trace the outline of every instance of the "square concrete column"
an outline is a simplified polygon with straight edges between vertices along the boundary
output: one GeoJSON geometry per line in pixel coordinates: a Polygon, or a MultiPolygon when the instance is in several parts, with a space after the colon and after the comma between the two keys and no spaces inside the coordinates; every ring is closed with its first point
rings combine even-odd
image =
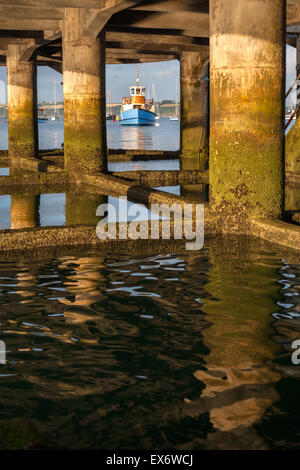
{"type": "Polygon", "coordinates": [[[66,170],[75,178],[85,174],[92,174],[107,171],[106,119],[105,106],[105,36],[103,32],[96,38],[84,36],[85,15],[83,9],[66,8],[63,32],[63,80],[64,102],[64,127],[65,135],[64,140],[65,162],[66,170]]]}
{"type": "Polygon", "coordinates": [[[219,222],[219,230],[238,231],[250,218],[261,217],[277,218],[281,216],[284,202],[284,103],[285,79],[285,0],[210,0],[210,166],[209,173],[210,195],[210,206],[219,222]]]}
{"type": "Polygon", "coordinates": [[[23,44],[12,44],[8,46],[7,57],[7,89],[8,111],[8,129],[9,151],[11,158],[18,160],[18,158],[33,158],[38,156],[38,134],[37,111],[37,80],[36,63],[35,59],[23,63],[22,56],[25,51],[31,44],[23,44]]]}
{"type": "Polygon", "coordinates": [[[209,47],[206,52],[182,52],[180,60],[181,107],[181,165],[182,169],[205,169],[208,152],[208,77],[205,77],[207,68],[206,65],[209,59],[209,47]]]}

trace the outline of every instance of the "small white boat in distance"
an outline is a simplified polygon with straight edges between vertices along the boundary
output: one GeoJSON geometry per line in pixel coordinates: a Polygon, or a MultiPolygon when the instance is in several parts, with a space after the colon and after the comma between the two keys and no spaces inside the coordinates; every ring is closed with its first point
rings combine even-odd
{"type": "Polygon", "coordinates": [[[179,114],[178,91],[178,85],[176,81],[176,92],[175,109],[175,113],[174,115],[169,117],[170,121],[179,121],[179,114]]]}
{"type": "Polygon", "coordinates": [[[160,112],[159,105],[156,93],[156,91],[154,83],[152,83],[152,92],[154,104],[154,111],[156,115],[155,118],[155,120],[159,120],[160,118],[160,112]]]}
{"type": "Polygon", "coordinates": [[[54,114],[51,118],[51,121],[60,121],[60,118],[59,113],[57,109],[57,105],[56,88],[56,82],[54,79],[54,110],[54,114]]]}

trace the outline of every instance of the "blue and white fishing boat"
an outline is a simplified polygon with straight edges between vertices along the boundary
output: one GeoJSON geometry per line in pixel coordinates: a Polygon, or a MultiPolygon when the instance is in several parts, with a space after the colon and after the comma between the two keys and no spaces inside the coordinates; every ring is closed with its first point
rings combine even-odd
{"type": "Polygon", "coordinates": [[[154,125],[155,121],[156,115],[154,111],[155,104],[154,103],[154,99],[148,100],[145,98],[146,92],[146,87],[140,86],[139,73],[139,69],[137,65],[137,74],[136,85],[130,87],[130,97],[123,98],[122,103],[120,115],[120,124],[125,125],[154,125]]]}

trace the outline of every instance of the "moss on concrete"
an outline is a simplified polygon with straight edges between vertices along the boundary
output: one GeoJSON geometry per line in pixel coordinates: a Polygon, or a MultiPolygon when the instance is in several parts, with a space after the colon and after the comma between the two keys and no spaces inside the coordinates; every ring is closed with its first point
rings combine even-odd
{"type": "Polygon", "coordinates": [[[218,133],[215,128],[211,136],[209,180],[210,186],[210,199],[211,207],[222,224],[228,221],[233,230],[246,223],[247,218],[258,217],[268,217],[277,218],[281,216],[283,208],[284,192],[283,148],[279,135],[268,135],[264,132],[237,131],[233,132],[229,130],[218,133]]]}
{"type": "Polygon", "coordinates": [[[91,99],[73,99],[67,98],[65,101],[65,135],[64,139],[65,169],[75,177],[80,177],[81,174],[92,174],[98,171],[106,171],[107,165],[107,154],[106,143],[101,132],[101,104],[100,99],[95,98],[91,99]]]}

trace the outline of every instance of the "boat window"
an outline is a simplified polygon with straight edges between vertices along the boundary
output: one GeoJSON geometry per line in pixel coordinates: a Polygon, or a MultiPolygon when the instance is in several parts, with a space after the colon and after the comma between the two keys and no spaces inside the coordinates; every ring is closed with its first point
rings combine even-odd
{"type": "Polygon", "coordinates": [[[141,92],[140,88],[136,88],[136,94],[139,95],[141,94],[141,92]]]}
{"type": "Polygon", "coordinates": [[[133,88],[131,88],[131,95],[134,95],[135,93],[135,89],[133,88]]]}
{"type": "Polygon", "coordinates": [[[141,93],[144,97],[145,95],[145,88],[141,88],[141,93]]]}

